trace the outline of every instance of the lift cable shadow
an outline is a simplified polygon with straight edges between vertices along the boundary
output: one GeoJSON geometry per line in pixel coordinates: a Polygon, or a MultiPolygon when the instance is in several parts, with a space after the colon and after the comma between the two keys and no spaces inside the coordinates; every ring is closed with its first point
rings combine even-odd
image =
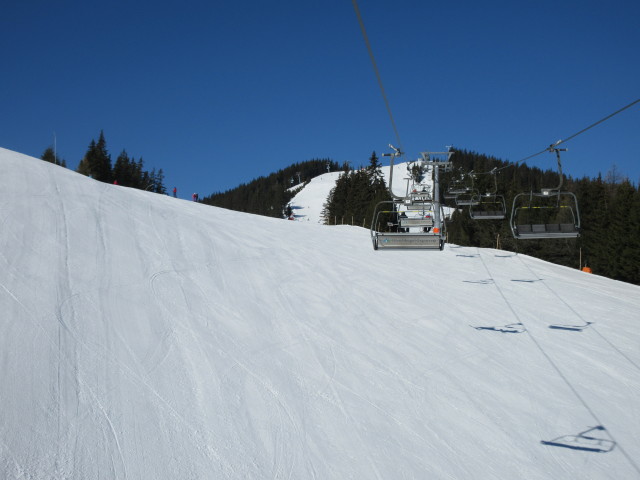
{"type": "MultiPolygon", "coordinates": [[[[527,329],[528,336],[539,351],[545,358],[558,375],[580,403],[595,421],[598,426],[603,426],[598,416],[557,364],[546,351],[534,335],[527,329]]],[[[640,467],[624,448],[616,441],[611,433],[607,431],[611,440],[617,445],[618,449],[624,456],[637,473],[640,474],[640,467]]],[[[502,298],[517,320],[525,326],[517,312],[511,304],[497,282],[494,282],[495,287],[502,298]]],[[[489,277],[493,277],[479,249],[480,259],[489,277]]],[[[533,273],[533,271],[520,259],[523,264],[533,273]]]]}
{"type": "MultiPolygon", "coordinates": [[[[553,289],[546,283],[544,283],[549,290],[570,310],[585,324],[583,325],[573,325],[571,330],[567,325],[550,325],[549,328],[561,330],[581,331],[594,323],[587,321],[553,289]]],[[[629,362],[636,370],[640,371],[640,366],[632,359],[622,351],[609,340],[594,326],[589,329],[594,332],[614,350],[629,362]]],[[[519,256],[520,261],[534,276],[539,277],[528,264],[519,256]]]]}

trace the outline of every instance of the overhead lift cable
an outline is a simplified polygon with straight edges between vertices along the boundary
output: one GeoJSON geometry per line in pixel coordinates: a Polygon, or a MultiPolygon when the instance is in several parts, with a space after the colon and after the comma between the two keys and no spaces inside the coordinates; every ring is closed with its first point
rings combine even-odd
{"type": "Polygon", "coordinates": [[[390,119],[398,144],[400,152],[405,152],[401,142],[398,130],[395,123],[390,106],[382,81],[368,37],[360,11],[356,0],[352,0],[354,8],[364,39],[368,52],[378,83],[390,119]]]}
{"type": "MultiPolygon", "coordinates": [[[[499,168],[495,171],[499,171],[517,165],[544,153],[552,151],[560,145],[569,141],[585,132],[609,119],[640,102],[640,98],[634,101],[601,119],[585,128],[571,135],[565,139],[559,140],[538,152],[521,159],[514,163],[499,168]]],[[[493,172],[484,172],[480,173],[477,173],[478,175],[493,172]]]]}

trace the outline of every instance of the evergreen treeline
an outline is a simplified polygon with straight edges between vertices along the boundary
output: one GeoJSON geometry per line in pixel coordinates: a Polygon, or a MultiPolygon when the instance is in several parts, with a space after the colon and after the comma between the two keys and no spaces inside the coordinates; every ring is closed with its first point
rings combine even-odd
{"type": "Polygon", "coordinates": [[[238,211],[280,218],[284,217],[288,204],[295,194],[297,189],[290,188],[298,184],[301,187],[315,177],[328,171],[340,171],[340,165],[328,159],[313,159],[308,161],[294,164],[266,177],[260,177],[246,184],[242,184],[236,188],[219,193],[215,193],[202,199],[202,203],[238,211]]]}
{"type": "Polygon", "coordinates": [[[327,225],[346,223],[354,225],[369,226],[377,203],[384,200],[391,200],[391,198],[382,175],[380,162],[374,150],[371,156],[367,167],[351,171],[347,169],[338,179],[335,186],[331,191],[324,206],[323,215],[327,225]]]}
{"type": "MultiPolygon", "coordinates": [[[[539,169],[522,164],[515,166],[491,157],[467,151],[457,151],[450,158],[456,168],[450,173],[441,176],[441,191],[445,190],[448,183],[466,172],[488,172],[495,167],[506,167],[497,174],[498,192],[506,197],[507,219],[500,221],[483,220],[479,221],[471,219],[468,208],[459,208],[448,223],[448,241],[459,245],[500,248],[519,252],[559,264],[575,268],[590,266],[594,273],[630,283],[640,284],[640,191],[627,179],[621,179],[613,172],[604,180],[600,174],[596,179],[584,178],[575,180],[569,176],[564,176],[562,190],[574,193],[577,197],[581,221],[581,235],[576,239],[515,240],[508,225],[514,196],[519,192],[539,191],[543,188],[556,187],[560,181],[557,171],[539,169]]],[[[475,187],[481,192],[492,191],[493,175],[477,175],[475,187]]]]}
{"type": "MultiPolygon", "coordinates": [[[[116,183],[120,185],[163,194],[167,192],[164,183],[164,175],[161,168],[158,172],[154,168],[151,172],[144,170],[144,163],[142,157],[138,160],[129,157],[124,149],[113,166],[107,149],[104,134],[101,130],[98,141],[92,140],[76,171],[99,181],[107,183],[116,183]]],[[[40,159],[66,167],[66,162],[55,155],[53,150],[50,146],[44,152],[40,159]]]]}
{"type": "Polygon", "coordinates": [[[44,152],[41,157],[42,160],[61,166],[66,168],[66,163],[64,159],[60,159],[54,151],[53,147],[48,147],[44,152]]]}

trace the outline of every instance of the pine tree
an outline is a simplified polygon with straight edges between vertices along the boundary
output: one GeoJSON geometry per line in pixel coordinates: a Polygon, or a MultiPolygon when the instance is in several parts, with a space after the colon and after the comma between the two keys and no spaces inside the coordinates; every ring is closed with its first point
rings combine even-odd
{"type": "Polygon", "coordinates": [[[52,147],[48,147],[43,153],[41,157],[42,160],[61,166],[66,167],[66,163],[64,159],[60,159],[54,151],[52,147]]]}
{"type": "Polygon", "coordinates": [[[95,156],[95,169],[96,175],[95,179],[101,181],[110,183],[113,180],[112,175],[111,158],[107,150],[103,131],[101,131],[99,139],[96,145],[95,156]]]}
{"type": "Polygon", "coordinates": [[[123,150],[118,157],[113,168],[113,178],[117,181],[119,185],[131,187],[135,187],[137,182],[134,169],[135,166],[125,150],[123,150]]]}
{"type": "Polygon", "coordinates": [[[76,171],[79,173],[93,178],[94,173],[92,163],[93,153],[96,147],[95,140],[92,139],[87,151],[81,161],[80,161],[76,171]]]}
{"type": "Polygon", "coordinates": [[[97,144],[93,139],[85,155],[79,164],[77,172],[91,177],[96,180],[109,183],[113,180],[112,178],[111,159],[106,148],[106,142],[102,130],[97,144]]]}
{"type": "Polygon", "coordinates": [[[382,174],[381,165],[375,151],[373,151],[371,156],[369,159],[369,166],[366,168],[372,183],[376,182],[384,178],[382,174]]]}

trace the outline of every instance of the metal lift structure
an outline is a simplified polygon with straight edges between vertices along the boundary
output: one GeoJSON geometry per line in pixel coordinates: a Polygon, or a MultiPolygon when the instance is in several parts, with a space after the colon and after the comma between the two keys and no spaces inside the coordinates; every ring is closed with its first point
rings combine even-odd
{"type": "Polygon", "coordinates": [[[383,249],[414,249],[443,250],[446,237],[446,226],[443,207],[439,200],[439,174],[441,169],[449,169],[451,165],[449,160],[453,152],[421,152],[421,158],[416,161],[430,173],[433,184],[433,193],[426,183],[414,182],[410,189],[408,179],[406,196],[397,196],[393,190],[393,174],[394,160],[403,154],[390,144],[395,153],[383,155],[391,157],[391,163],[388,187],[392,200],[379,202],[376,206],[373,215],[370,232],[374,250],[383,249]]]}

